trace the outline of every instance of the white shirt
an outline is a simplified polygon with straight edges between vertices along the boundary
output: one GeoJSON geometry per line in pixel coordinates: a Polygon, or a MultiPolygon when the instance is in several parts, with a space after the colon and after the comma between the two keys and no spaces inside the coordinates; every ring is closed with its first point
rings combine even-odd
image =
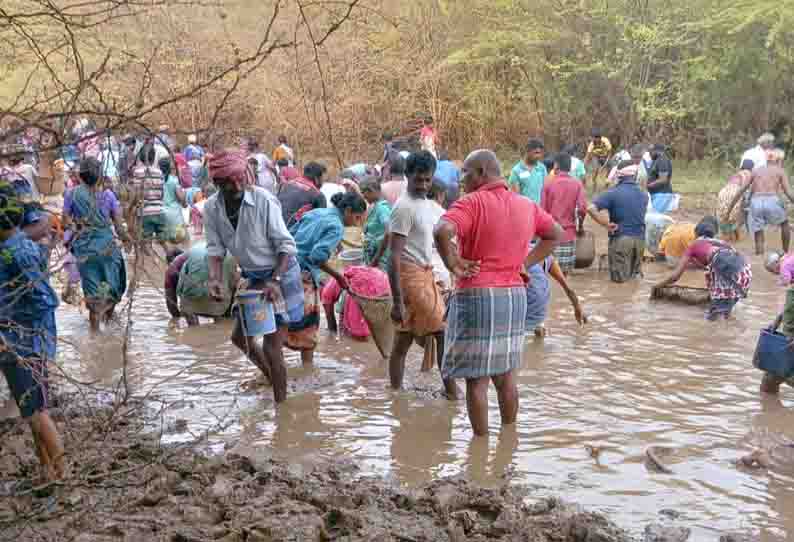
{"type": "Polygon", "coordinates": [[[347,190],[342,186],[336,183],[332,182],[324,182],[321,187],[320,190],[325,197],[328,206],[332,205],[331,204],[331,199],[334,195],[338,193],[343,193],[347,190]]]}
{"type": "Polygon", "coordinates": [[[258,187],[250,187],[244,194],[240,209],[237,229],[233,227],[226,214],[225,203],[219,191],[207,200],[203,210],[205,234],[209,256],[225,257],[228,252],[237,259],[240,266],[244,271],[262,271],[272,269],[277,265],[279,253],[285,253],[293,256],[297,254],[296,244],[284,222],[280,203],[274,195],[265,189],[258,187]]]}
{"type": "Polygon", "coordinates": [[[393,233],[406,237],[405,247],[401,256],[419,266],[431,266],[433,255],[433,230],[439,217],[436,208],[438,204],[425,198],[417,198],[407,192],[399,198],[392,211],[389,230],[393,233]]]}
{"type": "Polygon", "coordinates": [[[743,162],[746,160],[751,160],[753,163],[753,171],[761,167],[765,167],[767,164],[767,158],[766,151],[759,145],[758,145],[748,150],[742,155],[741,162],[743,162]]]}

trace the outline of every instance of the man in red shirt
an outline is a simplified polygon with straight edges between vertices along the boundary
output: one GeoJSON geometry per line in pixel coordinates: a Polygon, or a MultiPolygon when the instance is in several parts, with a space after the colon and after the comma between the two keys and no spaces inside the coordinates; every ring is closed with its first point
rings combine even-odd
{"type": "Polygon", "coordinates": [[[442,372],[442,379],[465,378],[467,385],[467,410],[475,436],[488,434],[487,390],[491,380],[497,390],[503,426],[515,423],[518,407],[518,395],[514,372],[521,364],[524,340],[527,299],[523,272],[525,268],[543,261],[563,238],[564,232],[551,216],[529,199],[510,191],[502,176],[496,155],[490,150],[478,150],[469,155],[463,165],[463,180],[468,195],[454,203],[435,228],[434,237],[440,254],[446,266],[456,278],[456,291],[449,301],[442,372]],[[529,243],[537,236],[541,240],[530,253],[529,243]],[[459,251],[455,250],[451,240],[457,236],[459,251]]]}
{"type": "Polygon", "coordinates": [[[557,223],[561,225],[564,231],[563,242],[558,245],[554,252],[554,256],[564,274],[568,274],[575,267],[576,257],[576,236],[577,228],[581,229],[587,210],[587,204],[584,188],[581,182],[570,176],[571,162],[571,155],[564,153],[559,153],[555,158],[555,168],[557,174],[553,182],[548,183],[543,187],[541,202],[542,208],[552,216],[557,223]]]}

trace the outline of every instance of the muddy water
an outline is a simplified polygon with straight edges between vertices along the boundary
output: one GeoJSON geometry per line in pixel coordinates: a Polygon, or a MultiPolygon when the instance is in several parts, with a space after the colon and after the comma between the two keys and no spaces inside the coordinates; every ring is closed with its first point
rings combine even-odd
{"type": "MultiPolygon", "coordinates": [[[[556,493],[612,515],[619,524],[636,529],[661,518],[660,510],[675,510],[692,529],[694,540],[714,540],[721,530],[758,529],[764,540],[785,540],[794,529],[794,459],[768,472],[740,472],[731,461],[755,447],[794,437],[794,390],[786,389],[779,399],[762,399],[758,392],[759,375],[750,362],[759,326],[772,320],[783,294],[755,259],[756,277],[750,299],[739,306],[734,322],[714,324],[704,322],[700,308],[648,302],[649,282],[616,286],[595,269],[575,274],[571,280],[592,319],[586,328],[578,328],[563,293],[556,286],[548,326],[551,334],[542,342],[529,340],[519,377],[520,413],[516,430],[498,434],[498,410],[491,396],[491,440],[472,441],[464,403],[451,404],[437,397],[437,376],[419,373],[420,352],[412,350],[404,393],[388,391],[388,372],[375,347],[323,333],[315,367],[304,370],[295,354],[288,354],[290,398],[275,410],[270,390],[248,391],[240,385],[257,374],[227,340],[231,326],[206,322],[199,329],[170,325],[160,290],[148,285],[136,294],[129,380],[135,393],[148,393],[174,404],[165,412],[167,420],[186,419],[193,435],[209,429],[214,450],[259,446],[261,452],[307,463],[316,458],[348,458],[361,466],[365,474],[376,473],[410,485],[443,475],[467,474],[482,484],[496,484],[505,476],[537,487],[539,493],[556,493]],[[667,461],[674,474],[651,473],[644,464],[645,450],[652,445],[674,448],[667,461]],[[586,452],[586,444],[603,448],[598,463],[586,452]]],[[[119,374],[119,327],[92,338],[87,332],[86,316],[69,307],[59,313],[62,363],[80,380],[110,385],[119,374]]],[[[651,266],[645,269],[650,282],[665,269],[651,266]]],[[[170,434],[172,440],[189,438],[189,433],[170,434]]]]}

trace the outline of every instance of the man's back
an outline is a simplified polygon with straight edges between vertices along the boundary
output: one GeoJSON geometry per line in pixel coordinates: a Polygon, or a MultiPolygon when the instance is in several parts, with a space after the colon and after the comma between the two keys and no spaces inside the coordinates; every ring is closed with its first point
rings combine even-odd
{"type": "Polygon", "coordinates": [[[752,194],[765,195],[777,194],[783,191],[782,183],[788,184],[788,178],[784,169],[778,165],[766,165],[753,170],[751,181],[752,184],[751,189],[752,194]]]}
{"type": "Polygon", "coordinates": [[[600,210],[608,210],[611,222],[619,226],[612,236],[627,236],[645,238],[645,216],[647,209],[649,196],[639,188],[635,182],[629,181],[623,181],[613,188],[597,197],[592,203],[600,210]]]}
{"type": "Polygon", "coordinates": [[[575,239],[576,221],[577,214],[582,215],[587,207],[582,183],[565,173],[560,173],[555,180],[544,187],[542,199],[542,208],[547,212],[562,226],[566,233],[565,242],[575,239]]]}

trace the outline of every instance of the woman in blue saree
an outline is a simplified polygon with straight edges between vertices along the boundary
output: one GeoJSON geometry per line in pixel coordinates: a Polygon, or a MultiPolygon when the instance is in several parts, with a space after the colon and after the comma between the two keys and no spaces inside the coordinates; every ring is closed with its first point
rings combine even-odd
{"type": "Polygon", "coordinates": [[[77,262],[86,304],[89,311],[91,331],[98,331],[102,320],[107,322],[112,318],[116,304],[120,301],[126,289],[126,267],[122,252],[114,238],[114,229],[122,240],[127,241],[127,236],[122,226],[122,208],[112,190],[97,188],[102,166],[96,159],[88,157],[82,161],[80,167],[80,176],[82,183],[64,197],[63,221],[64,229],[69,229],[70,236],[65,235],[69,247],[77,262]]]}

